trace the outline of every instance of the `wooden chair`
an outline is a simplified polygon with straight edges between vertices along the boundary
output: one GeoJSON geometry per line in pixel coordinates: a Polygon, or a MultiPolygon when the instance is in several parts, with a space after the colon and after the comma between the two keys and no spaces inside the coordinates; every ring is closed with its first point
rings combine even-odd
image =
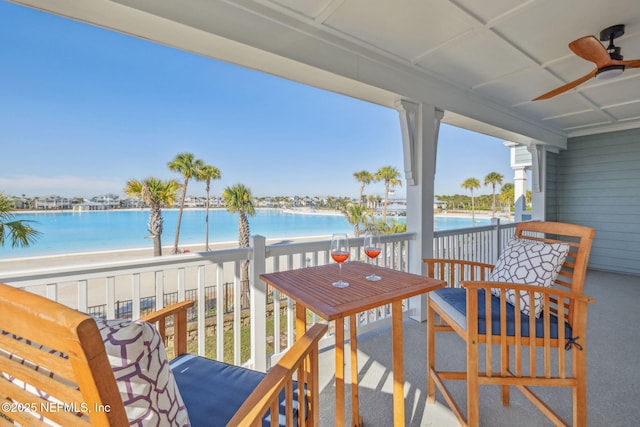
{"type": "MultiPolygon", "coordinates": [[[[32,293],[0,284],[0,331],[0,361],[0,426],[19,424],[25,426],[46,425],[38,417],[42,417],[61,425],[88,425],[121,427],[129,424],[121,395],[96,322],[92,317],[32,293]]],[[[295,344],[266,375],[214,361],[210,363],[223,365],[224,370],[242,370],[259,379],[257,386],[244,401],[235,403],[237,410],[227,425],[240,426],[264,425],[266,414],[279,414],[270,418],[269,424],[276,427],[284,418],[287,425],[318,425],[318,341],[326,332],[326,325],[316,324],[295,344]],[[294,417],[295,394],[303,404],[298,412],[299,417],[294,417]]],[[[174,348],[177,355],[186,354],[186,310],[194,304],[187,300],[147,316],[144,320],[157,323],[159,333],[164,339],[167,316],[174,316],[174,348]]],[[[228,393],[225,388],[208,390],[195,404],[204,403],[209,411],[215,411],[216,393],[228,393]]],[[[181,394],[189,393],[177,384],[181,394]]],[[[192,410],[185,400],[188,412],[192,410]]],[[[202,382],[207,383],[205,375],[202,382]]]]}
{"type": "Polygon", "coordinates": [[[469,261],[434,259],[425,259],[428,275],[448,282],[449,287],[431,293],[429,297],[427,327],[428,350],[427,355],[428,375],[428,402],[434,403],[436,386],[462,425],[477,426],[481,423],[479,411],[479,385],[501,385],[501,403],[508,407],[510,398],[510,387],[515,386],[556,425],[567,425],[529,386],[571,387],[573,397],[573,426],[586,426],[586,343],[587,304],[595,301],[583,294],[584,281],[594,230],[583,226],[549,222],[526,222],[517,224],[515,236],[526,241],[552,243],[568,242],[570,249],[555,283],[549,288],[532,285],[488,281],[494,265],[469,261]],[[466,342],[466,371],[456,372],[437,370],[435,358],[435,332],[455,332],[466,342]],[[467,419],[444,383],[448,380],[467,380],[467,419]],[[542,312],[538,319],[532,309],[527,316],[516,309],[525,295],[532,302],[536,292],[541,295],[542,312]],[[515,305],[507,302],[507,292],[512,289],[515,305]],[[565,350],[571,350],[570,371],[565,350]],[[500,296],[491,295],[491,288],[500,296]],[[485,292],[492,297],[485,299],[485,292]],[[483,352],[479,344],[485,344],[483,352]]]}

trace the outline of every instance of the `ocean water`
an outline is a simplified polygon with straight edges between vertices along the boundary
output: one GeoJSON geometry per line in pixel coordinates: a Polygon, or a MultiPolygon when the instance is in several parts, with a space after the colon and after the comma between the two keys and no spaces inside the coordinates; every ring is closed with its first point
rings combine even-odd
{"type": "MultiPolygon", "coordinates": [[[[152,241],[147,230],[148,210],[110,210],[112,211],[15,213],[15,219],[33,221],[32,226],[42,234],[35,243],[28,247],[20,248],[12,248],[9,242],[5,242],[5,246],[0,248],[0,259],[126,249],[152,248],[152,241]]],[[[353,233],[353,228],[342,215],[292,213],[274,209],[258,209],[255,216],[249,218],[251,234],[260,234],[269,239],[315,236],[327,236],[335,232],[353,233]]],[[[238,215],[230,213],[222,209],[215,209],[209,211],[209,243],[236,242],[238,235],[238,215]]],[[[190,245],[203,244],[205,240],[205,211],[200,209],[186,209],[183,214],[180,233],[180,247],[186,248],[190,245]]],[[[178,210],[163,210],[164,225],[162,239],[162,246],[173,246],[178,210]]],[[[436,217],[435,224],[436,230],[471,227],[471,218],[436,217]]],[[[491,222],[487,219],[476,219],[476,225],[485,225],[491,222]]]]}

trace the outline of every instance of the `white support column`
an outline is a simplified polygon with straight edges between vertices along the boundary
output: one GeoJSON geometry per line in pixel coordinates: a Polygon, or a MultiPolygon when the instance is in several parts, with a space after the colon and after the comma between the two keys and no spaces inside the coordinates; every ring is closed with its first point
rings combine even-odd
{"type": "Polygon", "coordinates": [[[416,185],[416,176],[413,175],[416,168],[416,147],[419,130],[420,116],[419,118],[420,110],[419,105],[413,102],[405,100],[401,100],[396,103],[396,107],[400,114],[400,119],[403,147],[403,154],[405,174],[405,179],[408,186],[416,185]]]}
{"type": "MultiPolygon", "coordinates": [[[[405,175],[407,182],[407,231],[416,233],[416,240],[409,243],[409,258],[410,271],[417,274],[424,274],[423,258],[432,256],[433,248],[434,218],[433,204],[434,200],[434,179],[436,164],[437,145],[440,123],[443,116],[443,112],[430,105],[418,104],[405,100],[401,100],[396,103],[402,128],[405,175]]],[[[426,296],[413,298],[410,304],[415,310],[413,318],[420,321],[426,320],[426,296]]]]}
{"type": "Polygon", "coordinates": [[[544,220],[546,217],[545,194],[546,162],[546,151],[544,146],[540,145],[528,146],[528,151],[531,153],[532,159],[532,220],[544,220]]]}
{"type": "Polygon", "coordinates": [[[526,183],[527,179],[526,174],[527,167],[514,167],[514,215],[517,222],[522,221],[522,216],[526,208],[526,183]]]}
{"type": "Polygon", "coordinates": [[[263,372],[267,372],[266,349],[266,305],[267,299],[265,282],[259,279],[259,275],[266,272],[266,263],[265,259],[266,249],[266,237],[257,235],[251,237],[251,246],[253,249],[253,258],[250,264],[250,312],[251,326],[250,330],[251,338],[251,356],[254,365],[253,368],[258,371],[263,372]]]}

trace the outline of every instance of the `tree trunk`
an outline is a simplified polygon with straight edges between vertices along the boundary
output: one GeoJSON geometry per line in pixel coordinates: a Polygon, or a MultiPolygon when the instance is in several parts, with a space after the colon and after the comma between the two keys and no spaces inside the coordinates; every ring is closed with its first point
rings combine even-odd
{"type": "Polygon", "coordinates": [[[153,239],[154,249],[154,256],[162,256],[161,237],[163,226],[163,220],[160,208],[152,205],[150,208],[150,214],[149,219],[148,230],[153,239]]]}
{"type": "Polygon", "coordinates": [[[178,215],[176,231],[174,244],[173,253],[175,254],[179,253],[179,236],[182,216],[183,212],[187,189],[187,184],[189,180],[185,179],[180,207],[178,215]]]}
{"type": "Polygon", "coordinates": [[[475,203],[473,194],[473,190],[471,193],[472,207],[472,224],[475,225],[475,203]]]}
{"type": "Polygon", "coordinates": [[[205,251],[209,251],[210,250],[209,245],[209,218],[210,198],[209,194],[210,192],[210,188],[209,183],[207,180],[206,191],[206,205],[205,222],[206,226],[205,247],[205,251]]]}
{"type": "Polygon", "coordinates": [[[160,256],[162,255],[161,236],[159,235],[155,235],[157,236],[153,236],[154,252],[154,256],[160,256]]]}
{"type": "MultiPolygon", "coordinates": [[[[241,293],[241,305],[248,304],[249,298],[249,261],[247,260],[241,262],[241,284],[242,288],[241,293]]],[[[249,247],[250,243],[250,230],[248,218],[244,212],[240,212],[239,229],[239,247],[249,247]]]]}
{"type": "Polygon", "coordinates": [[[385,184],[385,197],[383,211],[383,219],[386,225],[387,213],[388,196],[389,192],[389,184],[387,181],[385,184]]]}

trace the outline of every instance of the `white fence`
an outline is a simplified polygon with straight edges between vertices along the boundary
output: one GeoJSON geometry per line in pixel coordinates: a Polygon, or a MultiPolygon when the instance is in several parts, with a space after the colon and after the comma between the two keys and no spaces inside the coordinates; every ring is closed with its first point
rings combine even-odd
{"type": "MultiPolygon", "coordinates": [[[[105,317],[117,318],[122,301],[128,301],[132,319],[139,318],[145,309],[163,308],[166,294],[173,293],[179,301],[195,294],[195,330],[198,353],[239,365],[245,364],[264,370],[270,365],[268,356],[280,354],[291,345],[294,335],[294,308],[291,301],[266,287],[259,279],[259,274],[328,263],[330,241],[324,241],[271,245],[267,246],[264,236],[253,236],[250,248],[230,249],[89,265],[39,269],[1,274],[0,282],[26,289],[85,312],[92,306],[105,305],[105,317]],[[250,262],[249,281],[243,283],[241,275],[241,263],[250,262]],[[215,299],[207,298],[208,290],[215,287],[215,299]],[[230,287],[232,291],[226,293],[231,300],[224,302],[225,287],[230,287]],[[242,310],[244,299],[251,309],[242,310]],[[148,306],[144,304],[150,297],[154,303],[148,306]],[[273,314],[267,316],[267,306],[273,314]]],[[[471,259],[494,264],[500,247],[513,233],[513,223],[503,226],[496,224],[490,226],[436,232],[434,238],[434,257],[471,259]]],[[[408,265],[409,241],[415,239],[413,232],[382,236],[383,252],[375,261],[380,265],[408,272],[412,266],[408,265]]],[[[358,318],[359,327],[373,327],[390,317],[390,311],[384,307],[363,314],[358,318]]],[[[365,260],[362,238],[351,238],[351,260],[365,260]]],[[[311,313],[308,321],[313,322],[319,320],[311,313]]],[[[405,305],[406,312],[412,309],[408,300],[405,305]]]]}
{"type": "MultiPolygon", "coordinates": [[[[90,307],[105,304],[107,318],[117,318],[120,301],[129,301],[132,319],[139,318],[145,309],[158,309],[163,307],[166,293],[177,293],[177,300],[184,300],[187,294],[196,295],[196,318],[197,353],[211,355],[220,360],[225,360],[225,350],[233,355],[227,357],[226,362],[252,365],[259,369],[266,369],[268,355],[282,352],[292,344],[294,333],[294,312],[292,303],[274,292],[273,296],[258,276],[263,273],[329,263],[329,240],[266,246],[264,236],[253,236],[251,247],[96,264],[31,270],[0,275],[0,282],[27,289],[87,313],[90,307]],[[272,349],[267,352],[266,311],[268,297],[273,308],[273,318],[272,349]],[[225,285],[232,283],[232,313],[225,309],[225,285]],[[241,263],[250,261],[251,271],[248,283],[241,280],[241,263]],[[213,301],[207,301],[207,289],[215,285],[217,298],[213,301]],[[250,316],[243,310],[241,300],[250,295],[250,316]],[[207,311],[213,309],[215,321],[208,322],[207,311]],[[225,328],[231,334],[230,343],[225,343],[225,328]],[[153,306],[145,306],[142,302],[148,300],[153,296],[153,306]],[[242,332],[249,324],[251,335],[242,332]],[[281,343],[280,335],[286,336],[286,343],[281,343]],[[251,352],[250,357],[245,353],[248,347],[251,352]]],[[[382,236],[383,250],[376,262],[391,268],[407,270],[406,258],[407,242],[416,235],[410,233],[382,236]]],[[[351,260],[363,260],[363,238],[351,238],[351,260]]],[[[364,323],[370,323],[386,316],[381,312],[362,317],[364,323]]]]}
{"type": "Polygon", "coordinates": [[[515,223],[500,224],[500,221],[496,219],[492,225],[460,229],[441,231],[434,232],[433,258],[468,260],[479,262],[494,264],[497,260],[502,248],[513,237],[515,229],[515,223]]]}

